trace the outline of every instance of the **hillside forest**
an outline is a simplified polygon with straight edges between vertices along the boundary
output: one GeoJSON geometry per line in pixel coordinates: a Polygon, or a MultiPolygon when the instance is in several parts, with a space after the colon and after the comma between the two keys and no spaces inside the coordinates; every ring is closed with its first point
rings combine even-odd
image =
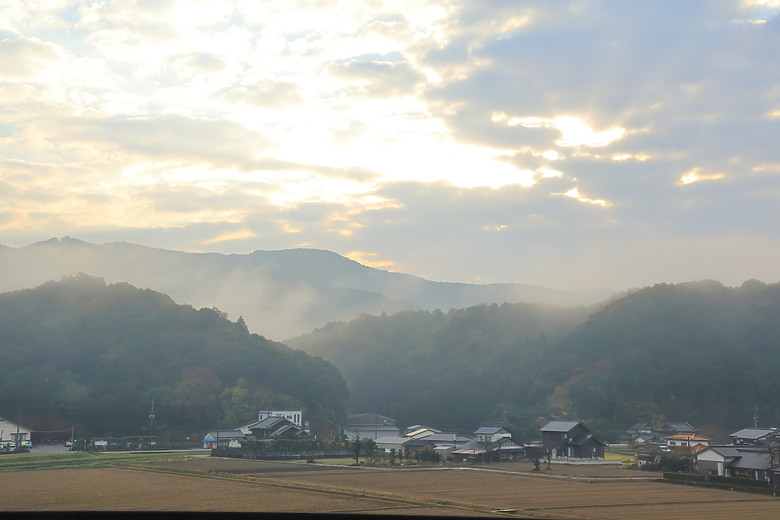
{"type": "Polygon", "coordinates": [[[524,303],[486,304],[457,309],[360,316],[352,321],[334,322],[282,344],[249,332],[240,315],[234,321],[219,309],[178,304],[165,294],[81,274],[27,289],[0,294],[0,417],[23,416],[33,429],[77,428],[100,435],[163,434],[176,437],[201,434],[212,427],[234,428],[252,421],[259,409],[301,409],[313,427],[338,429],[350,412],[374,412],[394,418],[401,427],[419,423],[466,434],[485,424],[508,426],[521,441],[538,438],[538,428],[547,420],[583,420],[606,441],[617,440],[619,433],[638,421],[688,421],[714,436],[753,425],[755,409],[759,413],[758,427],[780,425],[780,286],[751,280],[734,289],[713,281],[661,284],[632,291],[597,305],[562,307],[524,303]]]}
{"type": "Polygon", "coordinates": [[[621,432],[636,422],[688,421],[713,435],[723,435],[754,424],[754,411],[758,410],[758,426],[778,426],[780,416],[780,286],[751,280],[734,289],[713,281],[657,285],[624,294],[604,304],[585,307],[560,308],[523,304],[484,305],[446,312],[403,312],[390,316],[363,316],[349,323],[334,323],[287,343],[332,361],[341,371],[350,388],[350,405],[395,417],[404,424],[429,423],[445,428],[470,431],[482,424],[503,424],[525,439],[538,438],[538,429],[546,420],[582,420],[608,440],[616,440],[621,432]]]}
{"type": "Polygon", "coordinates": [[[101,279],[81,274],[28,289],[0,294],[0,416],[10,418],[19,416],[26,426],[38,430],[77,429],[77,435],[160,435],[177,440],[218,427],[234,428],[257,419],[257,411],[268,407],[305,410],[313,428],[330,426],[344,421],[348,389],[338,370],[328,362],[249,332],[240,317],[233,323],[218,309],[179,305],[166,295],[148,289],[142,290],[125,283],[107,284],[101,279]]]}

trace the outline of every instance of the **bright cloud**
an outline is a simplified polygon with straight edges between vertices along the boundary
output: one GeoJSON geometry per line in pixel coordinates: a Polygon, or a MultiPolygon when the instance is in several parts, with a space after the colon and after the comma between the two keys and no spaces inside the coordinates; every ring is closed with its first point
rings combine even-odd
{"type": "Polygon", "coordinates": [[[621,139],[627,132],[622,128],[614,128],[597,132],[579,118],[566,116],[545,119],[536,117],[516,117],[508,118],[503,114],[497,114],[492,117],[494,122],[506,122],[507,126],[522,126],[528,128],[554,128],[560,132],[561,137],[555,141],[556,145],[562,147],[574,147],[578,146],[597,147],[603,147],[621,139]]]}
{"type": "Polygon", "coordinates": [[[726,176],[721,173],[706,174],[702,172],[701,168],[697,167],[682,175],[680,179],[680,184],[691,184],[695,182],[709,180],[717,180],[722,179],[726,176]]]}
{"type": "Polygon", "coordinates": [[[780,35],[780,4],[775,0],[660,2],[633,3],[614,0],[544,2],[418,1],[250,1],[182,0],[103,2],[48,0],[44,2],[0,2],[0,228],[8,245],[19,245],[61,234],[108,241],[127,239],[186,250],[241,252],[305,245],[346,252],[363,262],[441,279],[526,282],[556,285],[613,284],[628,248],[663,251],[683,240],[693,251],[667,272],[652,263],[620,279],[641,283],[677,276],[748,278],[776,273],[771,254],[745,254],[741,265],[696,253],[695,246],[745,236],[739,243],[778,253],[777,206],[780,120],[780,62],[776,51],[780,35]]]}

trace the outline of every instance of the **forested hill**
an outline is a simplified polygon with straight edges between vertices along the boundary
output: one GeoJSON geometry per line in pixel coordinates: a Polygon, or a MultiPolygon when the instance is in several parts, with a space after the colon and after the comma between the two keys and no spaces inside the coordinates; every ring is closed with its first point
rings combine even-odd
{"type": "Polygon", "coordinates": [[[337,369],[328,362],[248,332],[243,321],[229,322],[220,310],[177,305],[170,297],[154,291],[139,289],[125,283],[107,284],[101,279],[82,275],[28,289],[0,294],[0,416],[12,418],[20,413],[28,427],[51,430],[53,426],[74,427],[83,433],[122,435],[176,433],[188,435],[219,426],[233,428],[252,421],[260,409],[304,409],[306,418],[315,422],[340,421],[345,417],[346,385],[337,369]],[[148,419],[154,401],[154,422],[148,419]]]}
{"type": "Polygon", "coordinates": [[[560,309],[521,304],[475,307],[447,313],[407,312],[385,317],[363,317],[350,323],[333,324],[289,343],[333,361],[348,382],[353,409],[372,410],[397,418],[401,423],[423,423],[466,430],[488,423],[504,423],[526,438],[536,438],[540,423],[548,419],[584,420],[609,440],[638,421],[686,420],[711,432],[725,433],[753,425],[754,404],[759,412],[759,426],[780,426],[780,285],[750,281],[735,289],[714,282],[694,282],[675,285],[662,284],[632,292],[600,307],[560,309]]]}
{"type": "Polygon", "coordinates": [[[636,420],[647,420],[655,416],[662,420],[685,420],[713,431],[732,431],[753,425],[754,405],[758,411],[759,427],[780,425],[780,284],[766,284],[752,280],[735,289],[713,281],[692,282],[675,285],[661,284],[633,293],[605,307],[541,358],[537,381],[537,395],[546,397],[551,405],[601,422],[605,429],[636,420]]]}
{"type": "Polygon", "coordinates": [[[406,311],[393,315],[367,316],[345,323],[333,323],[287,343],[332,361],[340,370],[350,386],[351,408],[356,411],[374,411],[394,418],[401,424],[407,425],[419,423],[466,432],[472,431],[482,423],[503,420],[508,413],[513,416],[512,425],[521,428],[538,417],[544,407],[527,401],[524,394],[528,382],[538,368],[540,356],[586,319],[595,308],[583,307],[562,308],[527,304],[493,304],[448,311],[406,311]]]}

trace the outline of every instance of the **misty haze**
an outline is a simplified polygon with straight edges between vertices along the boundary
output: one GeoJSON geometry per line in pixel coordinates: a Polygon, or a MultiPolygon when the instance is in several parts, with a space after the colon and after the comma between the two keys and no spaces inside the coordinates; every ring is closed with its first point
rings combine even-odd
{"type": "Polygon", "coordinates": [[[86,1],[12,2],[0,4],[0,473],[0,511],[164,511],[561,518],[777,518],[780,511],[780,147],[780,4],[779,0],[493,2],[424,0],[412,2],[86,1]]]}

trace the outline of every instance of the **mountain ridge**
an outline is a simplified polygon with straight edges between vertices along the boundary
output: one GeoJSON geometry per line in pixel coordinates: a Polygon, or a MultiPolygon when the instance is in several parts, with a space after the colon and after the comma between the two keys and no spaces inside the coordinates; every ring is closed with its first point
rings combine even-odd
{"type": "Polygon", "coordinates": [[[197,306],[216,306],[234,318],[242,316],[250,329],[279,340],[295,337],[334,321],[351,320],[365,313],[375,315],[406,310],[426,310],[460,308],[481,303],[540,303],[560,305],[576,305],[592,303],[610,297],[610,290],[562,291],[526,284],[499,283],[482,285],[459,282],[436,282],[412,275],[373,268],[328,250],[310,248],[259,250],[249,253],[188,252],[158,248],[125,242],[95,244],[70,237],[50,239],[19,248],[0,247],[0,267],[6,275],[0,282],[0,292],[31,287],[80,272],[104,278],[109,282],[125,282],[167,293],[177,301],[197,306]]]}

